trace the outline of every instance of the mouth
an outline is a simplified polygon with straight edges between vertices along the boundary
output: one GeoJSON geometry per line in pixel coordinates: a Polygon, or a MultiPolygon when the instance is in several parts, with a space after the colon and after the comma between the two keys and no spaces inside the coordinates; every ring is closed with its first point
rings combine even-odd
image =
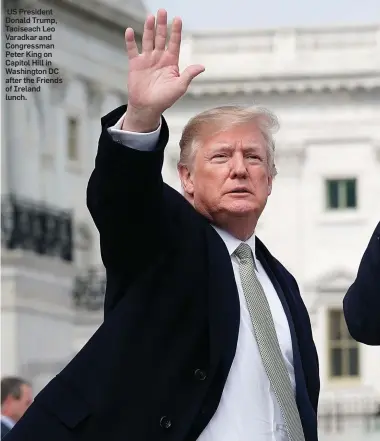
{"type": "Polygon", "coordinates": [[[231,194],[248,194],[251,192],[248,189],[244,188],[237,188],[229,192],[231,194]]]}

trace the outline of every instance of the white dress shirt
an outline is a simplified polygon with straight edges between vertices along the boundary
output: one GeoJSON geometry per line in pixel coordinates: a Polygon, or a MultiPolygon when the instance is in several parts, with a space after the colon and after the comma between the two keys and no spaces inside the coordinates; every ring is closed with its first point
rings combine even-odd
{"type": "Polygon", "coordinates": [[[15,422],[9,417],[4,415],[1,415],[1,422],[10,429],[11,429],[15,426],[15,422]]]}
{"type": "MultiPolygon", "coordinates": [[[[263,365],[254,333],[241,282],[238,261],[233,254],[241,241],[220,228],[214,227],[224,242],[230,255],[240,301],[240,325],[236,352],[222,395],[217,411],[197,441],[289,441],[279,406],[263,365]]],[[[273,318],[279,343],[294,391],[295,385],[292,344],[289,326],[282,304],[273,285],[260,262],[255,256],[255,235],[245,242],[251,247],[258,271],[257,275],[267,297],[273,318]]],[[[108,129],[114,140],[131,148],[143,150],[153,150],[158,142],[161,126],[154,132],[142,134],[120,130],[124,115],[114,127],[108,129]]]]}

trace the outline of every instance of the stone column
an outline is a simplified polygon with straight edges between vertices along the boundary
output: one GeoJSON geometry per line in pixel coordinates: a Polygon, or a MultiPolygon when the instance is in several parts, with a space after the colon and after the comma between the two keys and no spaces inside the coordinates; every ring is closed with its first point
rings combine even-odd
{"type": "Polygon", "coordinates": [[[70,360],[74,354],[73,345],[74,330],[73,325],[73,312],[71,295],[73,271],[73,266],[58,259],[45,256],[40,256],[30,252],[3,250],[1,259],[2,269],[1,277],[2,291],[1,313],[2,317],[1,326],[1,370],[3,375],[21,375],[32,381],[35,391],[39,390],[63,368],[70,360]]]}

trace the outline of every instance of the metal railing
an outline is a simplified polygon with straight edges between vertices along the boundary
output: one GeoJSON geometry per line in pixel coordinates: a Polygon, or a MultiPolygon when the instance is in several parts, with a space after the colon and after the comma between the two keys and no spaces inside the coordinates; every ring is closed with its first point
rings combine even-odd
{"type": "Polygon", "coordinates": [[[98,311],[103,308],[106,285],[106,278],[104,269],[97,267],[91,267],[84,273],[76,276],[74,283],[72,294],[75,307],[80,310],[94,311],[98,311]]]}
{"type": "Polygon", "coordinates": [[[33,201],[18,198],[11,195],[2,198],[1,207],[1,218],[2,246],[8,249],[19,249],[31,251],[41,255],[54,256],[71,263],[73,259],[73,218],[71,212],[54,208],[46,204],[40,204],[33,201]]]}
{"type": "Polygon", "coordinates": [[[333,434],[348,434],[353,433],[368,434],[379,433],[380,440],[380,400],[371,399],[363,400],[352,400],[348,402],[335,402],[325,403],[320,406],[318,420],[319,428],[319,432],[324,435],[333,434]]]}

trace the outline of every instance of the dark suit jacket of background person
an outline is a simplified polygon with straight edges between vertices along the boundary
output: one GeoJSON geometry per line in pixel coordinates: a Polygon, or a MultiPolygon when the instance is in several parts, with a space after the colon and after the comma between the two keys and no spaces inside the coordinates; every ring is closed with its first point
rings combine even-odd
{"type": "MultiPolygon", "coordinates": [[[[87,197],[89,209],[100,232],[101,253],[107,272],[107,285],[105,303],[105,320],[99,329],[79,353],[42,391],[16,427],[9,441],[34,441],[40,438],[57,441],[118,441],[122,440],[145,441],[169,440],[174,441],[195,441],[216,411],[235,353],[239,329],[240,305],[230,257],[222,240],[213,228],[180,194],[163,183],[161,174],[164,152],[168,139],[168,128],[164,120],[156,151],[150,152],[137,151],[113,141],[106,128],[115,124],[126,109],[124,105],[102,118],[102,127],[95,167],[89,182],[87,197]]],[[[310,322],[295,279],[269,252],[257,238],[257,254],[280,296],[289,322],[293,344],[297,402],[307,441],[317,441],[317,407],[319,392],[318,360],[312,336],[310,322]]]]}
{"type": "Polygon", "coordinates": [[[349,289],[344,299],[343,304],[345,317],[350,334],[356,340],[362,343],[370,345],[380,345],[380,221],[374,231],[361,261],[356,279],[349,289]]]}
{"type": "Polygon", "coordinates": [[[5,436],[7,434],[11,431],[10,430],[8,426],[2,422],[1,423],[1,438],[2,440],[5,436]]]}

